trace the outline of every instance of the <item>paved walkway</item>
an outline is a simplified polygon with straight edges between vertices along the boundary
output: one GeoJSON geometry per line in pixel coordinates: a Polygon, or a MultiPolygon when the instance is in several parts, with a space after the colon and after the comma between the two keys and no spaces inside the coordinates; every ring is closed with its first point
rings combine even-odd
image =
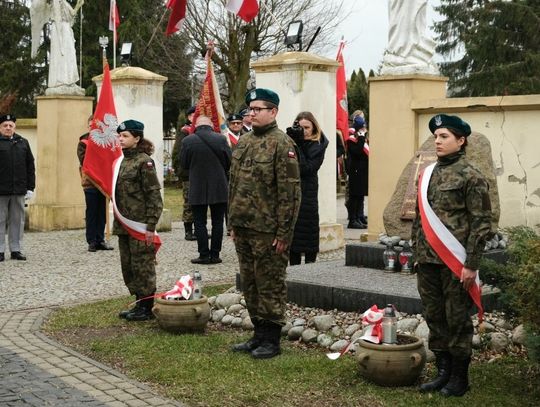
{"type": "MultiPolygon", "coordinates": [[[[8,258],[0,264],[0,406],[180,406],[184,404],[165,399],[143,384],[132,380],[116,370],[88,358],[50,339],[40,332],[40,327],[54,307],[77,304],[126,295],[127,291],[122,280],[116,238],[111,239],[115,251],[87,253],[83,230],[41,233],[25,233],[24,252],[28,257],[27,262],[13,261],[8,258]]],[[[198,256],[195,242],[186,242],[183,238],[183,228],[181,224],[174,224],[172,232],[164,233],[162,237],[165,243],[159,253],[157,270],[158,290],[169,289],[180,276],[195,269],[189,260],[198,256]]],[[[233,243],[225,238],[222,252],[223,264],[197,267],[206,283],[227,282],[233,284],[238,265],[233,243]]],[[[344,258],[344,249],[329,253],[324,253],[319,256],[320,261],[344,258]]],[[[338,202],[338,221],[346,223],[342,197],[338,202]]],[[[361,231],[345,229],[345,239],[358,239],[361,231]]]]}

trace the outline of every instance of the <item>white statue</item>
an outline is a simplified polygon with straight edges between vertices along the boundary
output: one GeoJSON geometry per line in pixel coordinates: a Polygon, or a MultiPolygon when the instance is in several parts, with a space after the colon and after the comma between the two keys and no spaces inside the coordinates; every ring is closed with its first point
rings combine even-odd
{"type": "Polygon", "coordinates": [[[388,43],[383,59],[381,74],[385,75],[422,74],[439,74],[438,68],[432,60],[435,50],[435,42],[430,38],[426,36],[426,24],[427,0],[388,0],[388,6],[389,20],[388,43]]]}
{"type": "Polygon", "coordinates": [[[32,57],[35,57],[40,44],[43,25],[50,21],[50,50],[48,80],[48,88],[45,93],[49,95],[84,95],[84,91],[76,84],[79,79],[75,48],[75,41],[72,27],[76,13],[84,3],[84,0],[78,0],[74,9],[66,0],[33,0],[30,9],[32,36],[32,57]]]}

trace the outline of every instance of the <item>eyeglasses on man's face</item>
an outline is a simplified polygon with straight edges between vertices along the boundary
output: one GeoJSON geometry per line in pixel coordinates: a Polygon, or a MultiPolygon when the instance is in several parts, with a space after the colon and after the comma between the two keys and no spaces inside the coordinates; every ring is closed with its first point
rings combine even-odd
{"type": "Polygon", "coordinates": [[[259,114],[261,110],[271,110],[274,108],[268,107],[248,107],[247,109],[248,113],[250,113],[259,114]]]}

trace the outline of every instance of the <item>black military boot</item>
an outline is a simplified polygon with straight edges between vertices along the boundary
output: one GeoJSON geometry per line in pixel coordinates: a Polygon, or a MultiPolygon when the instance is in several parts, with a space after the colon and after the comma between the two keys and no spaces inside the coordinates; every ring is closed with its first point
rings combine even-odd
{"type": "Polygon", "coordinates": [[[470,362],[470,358],[462,359],[458,359],[454,358],[452,362],[452,370],[450,378],[447,384],[441,389],[440,394],[446,397],[454,396],[459,397],[463,396],[469,389],[468,370],[470,362]]]}
{"type": "Polygon", "coordinates": [[[426,392],[439,391],[447,384],[450,378],[452,367],[452,358],[450,352],[436,351],[435,354],[436,359],[435,363],[437,368],[437,375],[432,381],[425,383],[420,386],[420,392],[426,392]]]}
{"type": "Polygon", "coordinates": [[[154,303],[154,298],[148,298],[140,301],[140,306],[136,311],[135,309],[131,312],[126,315],[126,320],[131,321],[144,321],[149,320],[154,318],[152,310],[154,303]]]}
{"type": "Polygon", "coordinates": [[[123,310],[119,312],[118,317],[122,319],[125,319],[128,314],[135,311],[136,308],[140,307],[140,301],[138,301],[141,297],[138,295],[136,295],[136,300],[135,304],[133,308],[127,310],[123,310]]]}
{"type": "Polygon", "coordinates": [[[268,321],[264,321],[262,326],[263,330],[263,338],[259,346],[251,352],[252,357],[256,359],[266,359],[274,357],[280,354],[280,348],[281,326],[272,322],[268,321]]]}
{"type": "Polygon", "coordinates": [[[186,222],[184,223],[185,233],[185,240],[189,241],[193,241],[197,240],[196,236],[193,233],[193,224],[191,223],[186,222]]]}
{"type": "Polygon", "coordinates": [[[252,338],[245,342],[239,343],[232,346],[232,350],[235,352],[251,352],[257,348],[261,343],[262,338],[260,324],[259,320],[255,319],[252,322],[254,326],[254,334],[252,338]]]}

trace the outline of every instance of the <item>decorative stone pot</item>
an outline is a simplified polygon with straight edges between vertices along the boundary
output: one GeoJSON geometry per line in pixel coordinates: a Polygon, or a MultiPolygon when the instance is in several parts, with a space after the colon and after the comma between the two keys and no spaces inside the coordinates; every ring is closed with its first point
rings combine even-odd
{"type": "Polygon", "coordinates": [[[406,386],[414,384],[420,375],[424,367],[426,360],[426,354],[423,341],[417,337],[398,334],[398,344],[374,344],[361,339],[356,352],[356,356],[359,362],[360,375],[374,383],[383,386],[406,386]]]}
{"type": "Polygon", "coordinates": [[[192,300],[169,300],[158,298],[155,299],[155,304],[152,311],[155,316],[160,327],[165,330],[173,333],[196,332],[200,332],[204,330],[210,317],[210,307],[206,296],[202,296],[200,299],[192,300]]]}

